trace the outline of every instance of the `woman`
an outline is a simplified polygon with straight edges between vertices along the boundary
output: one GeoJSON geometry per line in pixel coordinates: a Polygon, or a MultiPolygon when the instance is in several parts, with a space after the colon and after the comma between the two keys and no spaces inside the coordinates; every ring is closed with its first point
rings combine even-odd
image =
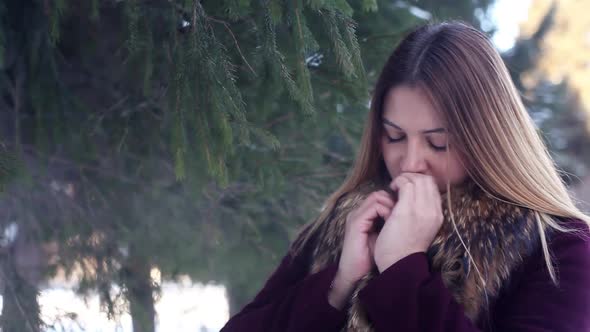
{"type": "Polygon", "coordinates": [[[589,218],[575,207],[545,147],[524,107],[499,55],[484,34],[463,23],[448,22],[423,26],[408,35],[399,45],[388,60],[377,82],[368,119],[354,168],[342,186],[329,197],[319,217],[302,231],[277,269],[254,300],[228,321],[222,331],[522,331],[590,331],[590,263],[589,218]]]}

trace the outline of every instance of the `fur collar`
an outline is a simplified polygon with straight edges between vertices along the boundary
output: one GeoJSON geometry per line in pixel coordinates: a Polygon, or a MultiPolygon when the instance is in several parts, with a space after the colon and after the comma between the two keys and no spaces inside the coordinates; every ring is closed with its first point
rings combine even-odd
{"type": "MultiPolygon", "coordinates": [[[[440,271],[444,282],[458,303],[462,305],[467,316],[476,324],[483,314],[487,314],[492,301],[496,299],[502,287],[506,285],[512,273],[522,262],[524,258],[532,254],[540,245],[539,230],[531,210],[500,201],[487,194],[471,181],[464,185],[451,190],[451,205],[457,229],[477,266],[474,267],[455,231],[446,202],[448,194],[443,194],[443,204],[444,222],[427,253],[432,271],[440,271]]],[[[338,262],[344,235],[344,225],[347,215],[371,192],[384,188],[372,183],[367,183],[356,190],[340,197],[327,222],[320,228],[316,234],[310,262],[310,273],[316,272],[328,264],[338,262]]],[[[363,278],[356,287],[351,300],[346,331],[374,331],[357,297],[358,293],[378,271],[373,271],[363,278]]]]}

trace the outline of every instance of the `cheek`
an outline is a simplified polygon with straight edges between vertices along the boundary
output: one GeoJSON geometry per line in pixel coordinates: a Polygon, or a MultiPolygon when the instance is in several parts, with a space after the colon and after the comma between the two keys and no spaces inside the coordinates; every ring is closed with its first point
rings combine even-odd
{"type": "Polygon", "coordinates": [[[401,151],[395,147],[395,144],[390,144],[389,145],[385,138],[381,144],[382,150],[382,155],[384,162],[391,177],[393,178],[399,173],[400,165],[401,151]]]}
{"type": "Polygon", "coordinates": [[[449,156],[448,167],[446,158],[444,156],[437,161],[436,166],[434,170],[436,181],[438,186],[441,191],[446,191],[446,186],[448,180],[451,185],[459,184],[467,177],[467,173],[460,160],[455,156],[449,156]]]}

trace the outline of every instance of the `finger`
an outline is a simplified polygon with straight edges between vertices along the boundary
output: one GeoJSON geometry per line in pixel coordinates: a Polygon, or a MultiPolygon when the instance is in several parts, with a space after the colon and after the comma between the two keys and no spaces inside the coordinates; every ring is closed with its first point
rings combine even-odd
{"type": "Polygon", "coordinates": [[[400,184],[405,183],[405,181],[407,181],[412,182],[412,178],[410,175],[411,173],[404,172],[399,175],[390,183],[390,187],[394,192],[398,192],[400,188],[400,184]]]}
{"type": "Polygon", "coordinates": [[[393,198],[389,193],[384,190],[379,190],[381,191],[376,192],[376,198],[378,202],[391,208],[395,205],[395,202],[393,198]]]}
{"type": "Polygon", "coordinates": [[[370,234],[371,233],[379,230],[383,225],[384,221],[388,219],[391,214],[392,209],[378,203],[375,203],[371,208],[357,218],[358,222],[357,226],[361,232],[370,234]]]}
{"type": "Polygon", "coordinates": [[[439,190],[432,176],[423,175],[419,176],[414,176],[414,183],[416,183],[416,189],[415,193],[417,202],[418,205],[427,208],[432,208],[438,212],[442,211],[442,204],[439,190]]]}
{"type": "Polygon", "coordinates": [[[373,200],[368,201],[366,205],[361,209],[360,207],[356,214],[355,219],[370,220],[377,218],[379,216],[383,218],[387,218],[391,213],[392,207],[381,203],[376,200],[376,198],[371,199],[373,200]]]}
{"type": "Polygon", "coordinates": [[[393,209],[379,203],[376,203],[374,206],[374,210],[376,213],[375,218],[378,216],[384,219],[385,221],[390,215],[392,210],[393,209]]]}
{"type": "Polygon", "coordinates": [[[396,188],[400,188],[397,190],[399,197],[396,206],[400,206],[408,207],[414,204],[415,196],[414,184],[404,176],[398,176],[393,182],[396,188]]]}
{"type": "Polygon", "coordinates": [[[359,205],[358,209],[359,213],[362,213],[371,207],[373,204],[378,203],[382,204],[391,208],[393,208],[394,203],[389,194],[382,190],[378,191],[372,193],[364,199],[364,201],[359,205]]]}
{"type": "Polygon", "coordinates": [[[399,175],[404,177],[411,182],[415,184],[423,179],[432,178],[432,176],[423,174],[422,173],[404,172],[399,175]]]}
{"type": "Polygon", "coordinates": [[[366,197],[358,206],[357,208],[353,209],[353,213],[360,216],[365,214],[370,208],[372,204],[377,201],[375,195],[371,193],[371,194],[366,197]]]}
{"type": "Polygon", "coordinates": [[[366,220],[367,219],[374,219],[378,217],[380,217],[384,219],[387,219],[391,213],[392,208],[377,202],[375,202],[363,213],[362,218],[366,220]]]}
{"type": "Polygon", "coordinates": [[[439,190],[435,180],[432,176],[418,173],[410,173],[408,172],[403,174],[406,178],[415,184],[415,195],[417,201],[424,200],[428,203],[431,203],[437,206],[441,205],[440,191],[439,190]]]}
{"type": "Polygon", "coordinates": [[[392,180],[390,186],[393,191],[397,192],[399,197],[399,192],[402,186],[406,185],[407,184],[412,184],[412,180],[411,179],[407,174],[404,173],[392,180]]]}
{"type": "Polygon", "coordinates": [[[437,224],[442,220],[442,206],[439,192],[432,178],[428,176],[415,177],[415,209],[416,213],[426,219],[421,220],[428,220],[429,223],[433,222],[437,224]]]}

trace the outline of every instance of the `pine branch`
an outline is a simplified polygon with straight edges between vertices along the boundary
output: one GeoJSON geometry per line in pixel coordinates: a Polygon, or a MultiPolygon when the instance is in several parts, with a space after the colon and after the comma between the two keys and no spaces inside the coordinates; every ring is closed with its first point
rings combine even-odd
{"type": "Polygon", "coordinates": [[[348,79],[356,78],[355,67],[352,62],[352,56],[344,40],[339,28],[341,24],[335,13],[332,11],[322,11],[320,12],[325,19],[325,26],[328,31],[332,41],[338,65],[348,79]]]}
{"type": "Polygon", "coordinates": [[[0,192],[4,191],[7,184],[15,180],[24,167],[23,163],[18,157],[16,151],[12,151],[8,148],[6,143],[0,142],[0,192]]]}
{"type": "Polygon", "coordinates": [[[23,86],[25,82],[25,78],[24,65],[22,59],[18,59],[15,71],[16,71],[13,85],[10,88],[11,95],[13,103],[14,123],[14,137],[13,137],[16,150],[18,151],[21,143],[21,113],[23,101],[22,99],[23,95],[23,86]]]}
{"type": "MultiPolygon", "coordinates": [[[[20,144],[22,151],[30,153],[36,156],[41,157],[50,163],[57,163],[69,166],[74,169],[93,171],[125,183],[136,184],[141,184],[141,180],[136,180],[121,174],[118,172],[103,167],[99,167],[77,161],[54,155],[49,155],[40,151],[34,146],[26,144],[20,144]]],[[[18,159],[11,159],[14,157],[7,157],[7,160],[12,160],[16,163],[21,165],[18,159]]],[[[8,166],[6,167],[16,172],[18,168],[8,166]]],[[[5,146],[15,146],[12,143],[4,142],[5,146]]]]}
{"type": "Polygon", "coordinates": [[[92,1],[91,6],[91,10],[90,17],[92,21],[97,22],[100,20],[100,0],[90,0],[92,1]]]}
{"type": "MultiPolygon", "coordinates": [[[[303,29],[302,15],[299,0],[294,0],[294,7],[292,11],[293,19],[295,24],[292,29],[292,35],[295,40],[296,60],[296,72],[297,82],[301,90],[301,97],[306,101],[303,105],[312,107],[313,101],[313,95],[309,72],[305,62],[305,49],[303,29]]],[[[310,116],[315,114],[313,108],[308,109],[304,108],[303,110],[305,114],[310,116]]]]}
{"type": "Polygon", "coordinates": [[[356,72],[356,76],[360,78],[361,84],[364,89],[368,89],[368,83],[362,59],[361,49],[356,36],[356,23],[349,19],[343,17],[342,22],[343,28],[347,44],[351,51],[352,59],[356,72]]]}
{"type": "Polygon", "coordinates": [[[283,9],[280,0],[271,0],[264,5],[267,9],[268,7],[269,16],[273,25],[277,25],[281,23],[283,19],[283,9]]]}
{"type": "Polygon", "coordinates": [[[49,1],[45,0],[45,7],[46,13],[49,13],[49,30],[50,40],[51,44],[55,46],[59,40],[60,36],[60,26],[61,20],[67,8],[66,0],[53,0],[53,6],[50,6],[49,1]]]}
{"type": "Polygon", "coordinates": [[[224,21],[208,16],[207,19],[215,22],[223,24],[230,34],[234,41],[236,47],[241,57],[244,62],[248,67],[255,77],[257,76],[256,72],[254,70],[248,62],[244,56],[239,46],[239,44],[228,23],[224,21]]]}
{"type": "Polygon", "coordinates": [[[276,151],[280,149],[280,141],[273,135],[269,132],[261,128],[253,127],[250,130],[265,144],[269,146],[271,149],[276,151]]]}
{"type": "Polygon", "coordinates": [[[267,122],[263,127],[267,129],[268,128],[270,128],[278,124],[289,120],[293,118],[295,114],[294,112],[289,112],[287,113],[282,115],[278,117],[267,122]]]}
{"type": "MultiPolygon", "coordinates": [[[[4,15],[5,8],[4,7],[4,2],[1,2],[0,5],[0,70],[4,69],[5,63],[5,55],[7,42],[6,39],[4,27],[5,22],[4,21],[5,16],[4,15]]],[[[1,84],[0,87],[1,89],[1,84]]]]}
{"type": "Polygon", "coordinates": [[[249,15],[251,12],[251,5],[250,0],[228,0],[224,3],[226,3],[226,12],[229,18],[234,21],[249,15]]]}
{"type": "Polygon", "coordinates": [[[378,8],[377,0],[362,0],[362,10],[366,12],[375,12],[379,9],[378,8]]]}
{"type": "Polygon", "coordinates": [[[276,40],[276,33],[268,0],[260,0],[260,4],[263,11],[263,27],[262,31],[263,35],[263,48],[265,60],[269,63],[272,70],[272,74],[278,77],[279,84],[283,84],[287,90],[291,98],[298,103],[300,107],[304,112],[306,114],[313,112],[313,107],[293,78],[288,68],[285,63],[285,57],[278,48],[276,40]]]}
{"type": "Polygon", "coordinates": [[[337,11],[351,18],[353,14],[353,8],[348,4],[347,0],[307,0],[308,4],[312,10],[317,11],[325,10],[328,11],[337,11]]]}
{"type": "Polygon", "coordinates": [[[185,58],[183,51],[185,49],[181,47],[177,52],[177,55],[175,72],[174,87],[173,91],[174,95],[174,102],[173,106],[174,112],[174,125],[172,129],[172,147],[175,164],[175,175],[177,180],[182,180],[186,177],[185,166],[185,155],[187,140],[184,124],[184,111],[181,99],[184,82],[185,58]]]}
{"type": "Polygon", "coordinates": [[[139,0],[128,0],[125,6],[126,11],[125,11],[128,21],[128,30],[129,36],[127,42],[127,46],[129,53],[133,55],[138,51],[139,47],[139,29],[140,13],[141,9],[138,3],[139,0]]]}

